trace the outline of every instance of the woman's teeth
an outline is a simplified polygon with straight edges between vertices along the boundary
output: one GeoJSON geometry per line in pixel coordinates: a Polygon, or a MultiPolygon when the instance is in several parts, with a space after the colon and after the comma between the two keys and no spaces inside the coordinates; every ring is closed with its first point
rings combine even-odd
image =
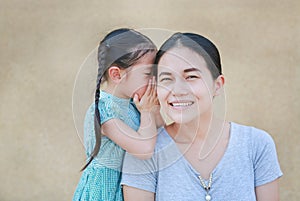
{"type": "Polygon", "coordinates": [[[170,102],[171,106],[178,107],[184,107],[189,106],[193,104],[193,102],[182,102],[180,103],[171,103],[170,102]]]}

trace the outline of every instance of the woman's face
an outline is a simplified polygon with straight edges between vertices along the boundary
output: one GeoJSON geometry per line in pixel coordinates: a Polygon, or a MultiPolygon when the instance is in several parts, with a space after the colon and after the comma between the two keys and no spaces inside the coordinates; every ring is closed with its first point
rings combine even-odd
{"type": "Polygon", "coordinates": [[[215,94],[216,89],[215,82],[213,79],[205,61],[203,57],[188,48],[182,47],[170,49],[162,56],[158,64],[157,84],[158,84],[157,92],[161,107],[165,114],[172,120],[177,123],[187,123],[198,118],[207,116],[209,118],[212,111],[212,99],[215,94]]]}

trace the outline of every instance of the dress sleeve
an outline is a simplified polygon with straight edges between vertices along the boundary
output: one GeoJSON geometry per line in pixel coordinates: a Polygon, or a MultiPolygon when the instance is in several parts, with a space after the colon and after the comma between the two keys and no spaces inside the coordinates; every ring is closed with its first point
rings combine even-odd
{"type": "Polygon", "coordinates": [[[264,131],[256,129],[254,129],[256,135],[254,135],[253,142],[253,161],[254,167],[255,185],[256,187],[273,181],[282,176],[283,174],[280,168],[277,155],[275,144],[272,138],[269,134],[264,131]]]}
{"type": "Polygon", "coordinates": [[[102,124],[111,119],[117,118],[122,120],[122,111],[120,107],[117,103],[113,101],[109,98],[104,98],[99,100],[99,104],[98,106],[100,114],[100,118],[101,124],[102,124]]]}
{"type": "Polygon", "coordinates": [[[85,145],[86,154],[87,158],[89,158],[92,152],[95,145],[95,140],[94,123],[94,114],[95,106],[93,103],[88,109],[85,116],[84,125],[84,147],[85,145]]]}
{"type": "Polygon", "coordinates": [[[155,193],[156,191],[157,174],[156,167],[156,160],[154,154],[151,159],[146,160],[142,160],[137,158],[133,156],[128,153],[126,153],[124,158],[122,176],[121,184],[151,192],[155,193]]]}
{"type": "MultiPolygon", "coordinates": [[[[95,104],[93,103],[88,109],[85,116],[84,125],[84,144],[86,152],[87,157],[91,157],[90,156],[94,148],[96,142],[95,135],[94,124],[95,108],[95,104]]],[[[122,111],[117,103],[108,98],[104,98],[99,100],[98,107],[100,114],[100,118],[101,124],[111,119],[117,118],[122,120],[122,116],[123,117],[121,113],[122,111]]]]}

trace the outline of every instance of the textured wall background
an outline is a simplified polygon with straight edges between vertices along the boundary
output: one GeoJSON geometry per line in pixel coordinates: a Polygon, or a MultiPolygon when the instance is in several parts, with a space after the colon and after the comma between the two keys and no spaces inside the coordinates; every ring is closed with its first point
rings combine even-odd
{"type": "Polygon", "coordinates": [[[281,1],[277,0],[254,1],[232,0],[224,1],[184,0],[141,1],[93,0],[89,1],[71,0],[33,1],[1,0],[0,13],[0,92],[1,96],[0,113],[0,144],[1,172],[0,201],[59,200],[70,200],[80,176],[79,170],[84,162],[84,151],[76,132],[72,116],[72,92],[76,76],[80,66],[86,57],[97,45],[100,39],[110,30],[121,27],[142,28],[160,28],[177,31],[193,31],[207,36],[217,44],[221,53],[225,76],[227,77],[226,90],[228,103],[227,114],[229,120],[258,127],[267,130],[273,137],[276,143],[279,157],[284,176],[280,181],[281,187],[281,200],[300,200],[298,170],[300,166],[299,154],[300,86],[299,72],[300,54],[300,30],[299,17],[300,3],[296,0],[281,1]]]}

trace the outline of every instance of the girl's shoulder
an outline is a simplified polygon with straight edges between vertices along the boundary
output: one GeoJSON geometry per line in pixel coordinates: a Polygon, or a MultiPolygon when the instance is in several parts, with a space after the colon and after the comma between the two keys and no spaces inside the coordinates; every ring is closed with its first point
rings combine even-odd
{"type": "Polygon", "coordinates": [[[115,118],[123,120],[125,119],[128,112],[130,103],[130,99],[120,98],[113,95],[109,93],[102,91],[100,91],[100,97],[98,105],[98,107],[100,114],[101,124],[111,119],[115,118]]]}

